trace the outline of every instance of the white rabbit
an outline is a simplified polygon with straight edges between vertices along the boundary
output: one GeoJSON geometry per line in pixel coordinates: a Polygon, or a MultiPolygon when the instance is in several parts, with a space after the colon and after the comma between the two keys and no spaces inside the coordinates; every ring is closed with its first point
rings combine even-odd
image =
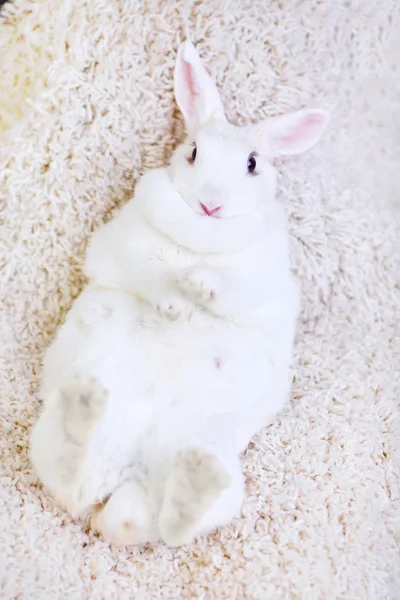
{"type": "Polygon", "coordinates": [[[85,270],[89,283],[74,304],[45,357],[42,392],[44,407],[31,436],[31,460],[40,479],[61,505],[75,517],[88,519],[89,525],[109,542],[132,544],[162,540],[169,545],[179,545],[230,521],[240,509],[245,494],[239,456],[253,435],[283,407],[289,391],[288,377],[299,301],[298,289],[290,269],[287,232],[283,210],[275,199],[276,174],[270,160],[277,155],[300,153],[313,145],[321,135],[327,119],[323,110],[303,110],[240,129],[227,122],[219,94],[190,41],[180,45],[175,72],[175,95],[188,129],[189,139],[175,150],[169,167],[148,172],[137,185],[135,195],[111,222],[102,227],[90,241],[85,270]]]}

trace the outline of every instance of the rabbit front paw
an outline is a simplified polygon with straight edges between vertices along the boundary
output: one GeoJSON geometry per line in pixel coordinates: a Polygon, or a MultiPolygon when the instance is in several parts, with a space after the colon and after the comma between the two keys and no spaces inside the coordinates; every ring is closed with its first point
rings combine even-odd
{"type": "Polygon", "coordinates": [[[167,294],[156,303],[156,309],[159,316],[172,321],[183,320],[190,320],[192,313],[192,308],[184,298],[182,298],[177,294],[167,294]]]}
{"type": "Polygon", "coordinates": [[[217,299],[221,282],[221,278],[217,274],[206,268],[195,267],[185,271],[185,273],[178,279],[178,287],[185,296],[196,302],[204,304],[208,304],[217,299]]]}

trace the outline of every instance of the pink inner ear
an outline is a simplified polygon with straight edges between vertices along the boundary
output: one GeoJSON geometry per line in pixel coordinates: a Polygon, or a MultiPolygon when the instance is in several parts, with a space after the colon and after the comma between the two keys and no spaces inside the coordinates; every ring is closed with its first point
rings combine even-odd
{"type": "Polygon", "coordinates": [[[193,112],[194,106],[194,102],[197,95],[192,69],[190,63],[183,61],[183,65],[185,77],[187,83],[188,93],[189,93],[188,104],[189,112],[193,112]]]}
{"type": "Polygon", "coordinates": [[[289,135],[283,136],[280,138],[280,142],[283,147],[289,146],[293,145],[302,140],[306,140],[309,136],[313,134],[315,128],[319,128],[324,123],[324,118],[322,115],[314,113],[309,115],[302,120],[299,124],[292,128],[289,135]]]}

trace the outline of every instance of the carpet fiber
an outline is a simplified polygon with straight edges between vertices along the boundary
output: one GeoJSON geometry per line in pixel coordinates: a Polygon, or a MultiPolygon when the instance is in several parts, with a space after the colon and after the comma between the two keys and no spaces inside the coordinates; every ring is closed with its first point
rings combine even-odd
{"type": "Polygon", "coordinates": [[[0,263],[1,272],[0,413],[1,484],[0,493],[0,597],[8,599],[81,599],[330,600],[394,600],[400,597],[400,501],[398,440],[399,436],[399,277],[400,101],[399,53],[400,7],[398,0],[231,0],[90,0],[16,0],[3,6],[0,19],[0,263]],[[280,198],[289,213],[294,265],[302,283],[303,309],[298,333],[291,402],[283,413],[251,443],[243,459],[248,494],[239,520],[190,546],[173,551],[165,547],[113,548],[86,532],[59,509],[39,485],[28,461],[29,432],[41,406],[37,394],[42,354],[83,283],[80,272],[86,244],[93,230],[130,196],[140,172],[163,163],[182,134],[182,123],[173,101],[172,73],[178,42],[188,36],[194,41],[221,90],[229,119],[239,124],[310,104],[325,106],[332,114],[329,130],[319,146],[302,157],[280,160],[280,198]]]}

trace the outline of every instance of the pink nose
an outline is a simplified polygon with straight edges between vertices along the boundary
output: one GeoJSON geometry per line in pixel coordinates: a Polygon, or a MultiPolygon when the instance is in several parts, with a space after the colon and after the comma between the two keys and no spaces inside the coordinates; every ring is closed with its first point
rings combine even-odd
{"type": "Polygon", "coordinates": [[[201,203],[200,204],[200,205],[206,215],[211,216],[215,215],[219,212],[221,207],[218,206],[214,208],[208,207],[205,204],[201,203]]]}
{"type": "Polygon", "coordinates": [[[219,211],[220,211],[222,203],[222,198],[220,193],[218,189],[214,187],[209,185],[205,185],[201,190],[200,197],[201,198],[200,205],[205,214],[209,216],[216,216],[219,211]]]}

